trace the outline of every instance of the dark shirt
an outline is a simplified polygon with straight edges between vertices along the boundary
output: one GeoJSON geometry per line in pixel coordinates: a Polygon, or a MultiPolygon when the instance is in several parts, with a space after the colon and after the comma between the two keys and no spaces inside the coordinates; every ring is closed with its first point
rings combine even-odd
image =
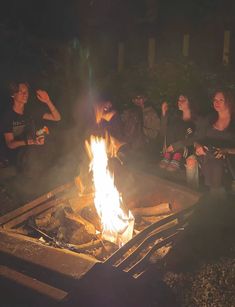
{"type": "Polygon", "coordinates": [[[34,119],[31,114],[26,107],[24,114],[20,114],[15,112],[11,105],[6,111],[1,118],[0,123],[0,133],[3,138],[0,151],[6,153],[5,155],[11,160],[14,161],[21,147],[13,149],[7,148],[5,143],[4,136],[5,133],[13,133],[14,140],[20,141],[35,138],[35,134],[37,129],[41,128],[39,125],[43,115],[42,112],[38,112],[34,119]]]}
{"type": "Polygon", "coordinates": [[[231,121],[229,127],[228,127],[222,131],[218,130],[213,126],[214,122],[212,116],[209,116],[202,121],[196,133],[196,140],[199,144],[207,146],[210,146],[218,148],[234,148],[235,146],[235,124],[234,120],[231,121]]]}
{"type": "Polygon", "coordinates": [[[30,119],[24,114],[19,114],[15,112],[12,108],[11,108],[6,111],[6,112],[3,116],[3,117],[0,124],[1,128],[0,129],[2,134],[9,133],[13,133],[15,141],[16,140],[22,140],[26,138],[29,129],[28,128],[30,121],[30,119]]]}
{"type": "Polygon", "coordinates": [[[123,128],[123,124],[120,117],[118,113],[115,113],[113,117],[112,117],[110,121],[102,120],[100,124],[100,127],[103,132],[107,131],[109,135],[122,142],[126,141],[125,140],[123,128]]]}
{"type": "Polygon", "coordinates": [[[166,136],[166,144],[167,146],[172,145],[175,151],[176,150],[181,149],[186,146],[190,146],[194,143],[189,140],[191,140],[196,128],[196,119],[192,119],[185,121],[182,117],[182,112],[178,112],[175,114],[171,114],[170,116],[166,116],[161,118],[161,134],[166,136]]]}

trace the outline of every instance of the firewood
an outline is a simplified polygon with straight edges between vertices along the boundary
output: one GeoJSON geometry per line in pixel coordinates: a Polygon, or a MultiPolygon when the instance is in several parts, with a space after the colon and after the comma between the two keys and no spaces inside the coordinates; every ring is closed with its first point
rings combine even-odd
{"type": "Polygon", "coordinates": [[[77,212],[81,211],[83,208],[87,207],[94,206],[94,193],[89,193],[87,194],[83,194],[76,197],[70,198],[69,201],[70,204],[72,209],[77,212]]]}
{"type": "Polygon", "coordinates": [[[144,207],[131,209],[133,210],[131,211],[134,216],[150,216],[159,215],[170,214],[171,212],[171,205],[168,203],[161,203],[161,204],[149,207],[144,207]]]}
{"type": "Polygon", "coordinates": [[[81,226],[81,225],[85,226],[86,231],[90,234],[94,235],[96,234],[96,230],[93,224],[92,224],[83,218],[79,215],[78,214],[70,213],[65,211],[65,218],[72,222],[76,223],[81,226]]]}

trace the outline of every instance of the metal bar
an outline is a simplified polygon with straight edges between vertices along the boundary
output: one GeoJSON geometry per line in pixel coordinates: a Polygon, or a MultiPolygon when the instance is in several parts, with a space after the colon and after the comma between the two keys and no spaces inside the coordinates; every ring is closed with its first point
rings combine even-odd
{"type": "Polygon", "coordinates": [[[0,225],[2,225],[6,223],[24,213],[39,205],[55,196],[55,195],[68,189],[69,189],[74,186],[74,182],[70,182],[55,189],[41,196],[34,200],[15,210],[8,213],[1,217],[0,218],[0,225]]]}
{"type": "Polygon", "coordinates": [[[170,243],[175,238],[179,235],[180,231],[177,232],[171,235],[162,241],[158,243],[155,244],[149,252],[136,263],[128,270],[127,271],[130,275],[134,275],[136,271],[138,271],[143,268],[145,264],[153,253],[157,250],[166,245],[170,243]]]}
{"type": "Polygon", "coordinates": [[[63,197],[41,204],[32,210],[26,212],[7,222],[3,225],[4,229],[11,228],[16,226],[24,222],[30,217],[36,214],[38,214],[44,211],[45,210],[60,204],[64,202],[66,202],[69,200],[66,198],[63,197]]]}
{"type": "Polygon", "coordinates": [[[10,268],[9,267],[0,265],[0,277],[2,277],[15,283],[25,287],[53,300],[59,302],[63,300],[67,295],[67,292],[64,291],[47,284],[36,279],[21,273],[10,268]]]}
{"type": "Polygon", "coordinates": [[[163,230],[159,232],[153,234],[146,238],[136,249],[121,262],[115,267],[117,267],[122,270],[126,267],[130,265],[134,258],[139,255],[141,250],[142,250],[154,240],[156,240],[163,237],[164,236],[168,236],[172,234],[172,232],[174,232],[181,226],[179,225],[175,225],[169,229],[163,230]]]}
{"type": "Polygon", "coordinates": [[[165,225],[170,222],[174,220],[182,217],[189,212],[194,209],[195,205],[193,206],[185,209],[181,211],[171,215],[163,219],[152,224],[148,227],[135,236],[135,237],[118,250],[110,257],[105,261],[107,264],[112,265],[119,259],[131,248],[135,245],[142,241],[148,234],[160,227],[165,225]]]}

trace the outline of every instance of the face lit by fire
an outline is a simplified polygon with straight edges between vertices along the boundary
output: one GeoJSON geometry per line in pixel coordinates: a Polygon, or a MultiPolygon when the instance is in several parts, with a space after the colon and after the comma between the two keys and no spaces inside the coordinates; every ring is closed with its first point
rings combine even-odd
{"type": "Polygon", "coordinates": [[[219,92],[215,94],[213,101],[213,105],[214,109],[218,112],[222,112],[223,111],[228,110],[228,105],[226,103],[224,95],[222,92],[219,92]]]}
{"type": "Polygon", "coordinates": [[[18,88],[18,92],[14,93],[12,97],[15,103],[22,104],[26,104],[28,100],[29,94],[28,86],[26,84],[22,83],[20,83],[18,88]]]}
{"type": "Polygon", "coordinates": [[[182,111],[185,111],[189,109],[189,102],[187,97],[183,95],[180,95],[178,99],[178,109],[182,111]]]}
{"type": "Polygon", "coordinates": [[[108,120],[109,118],[110,111],[112,108],[112,103],[110,101],[106,101],[101,104],[96,105],[95,107],[95,111],[96,123],[99,124],[104,118],[104,120],[108,120]]]}

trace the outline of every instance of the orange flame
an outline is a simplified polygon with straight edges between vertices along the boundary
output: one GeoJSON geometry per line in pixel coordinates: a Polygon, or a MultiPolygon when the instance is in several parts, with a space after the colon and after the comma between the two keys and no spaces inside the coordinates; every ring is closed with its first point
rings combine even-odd
{"type": "Polygon", "coordinates": [[[93,179],[95,190],[95,196],[94,201],[97,212],[100,217],[102,225],[102,234],[103,238],[119,245],[119,246],[124,244],[132,238],[134,223],[134,219],[130,211],[127,214],[121,209],[122,199],[114,184],[114,179],[108,169],[108,165],[107,146],[105,139],[91,136],[90,143],[86,142],[86,146],[91,160],[91,164],[90,166],[93,173],[93,179]]]}

